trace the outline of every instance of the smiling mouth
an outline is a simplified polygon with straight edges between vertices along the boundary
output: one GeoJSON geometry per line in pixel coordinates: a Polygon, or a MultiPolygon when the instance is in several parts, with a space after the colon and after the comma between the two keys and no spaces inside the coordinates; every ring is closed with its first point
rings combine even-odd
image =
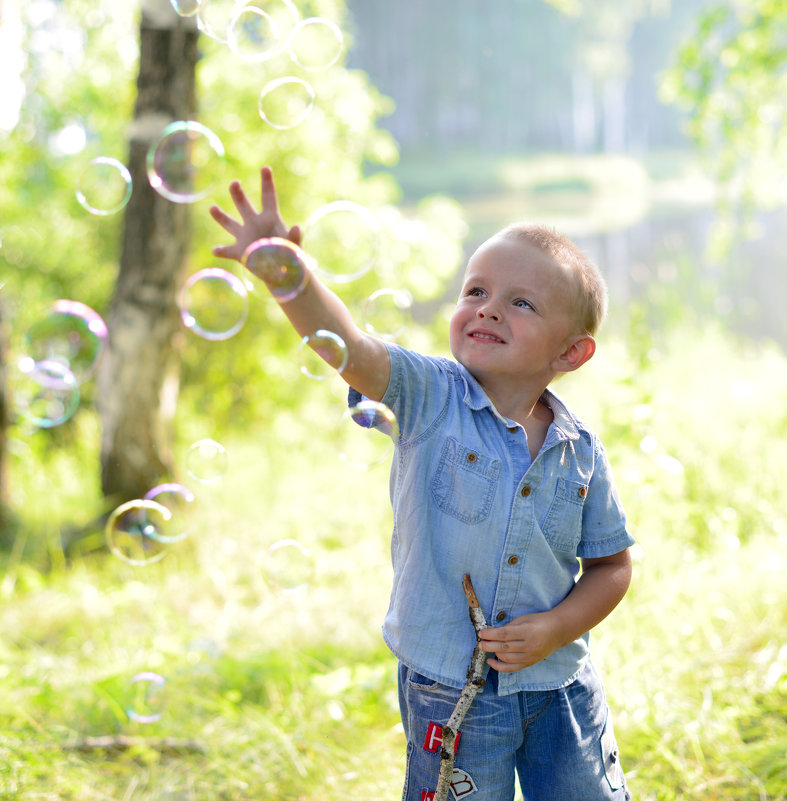
{"type": "Polygon", "coordinates": [[[481,332],[471,332],[469,335],[472,339],[485,342],[504,344],[504,340],[492,334],[481,332]]]}

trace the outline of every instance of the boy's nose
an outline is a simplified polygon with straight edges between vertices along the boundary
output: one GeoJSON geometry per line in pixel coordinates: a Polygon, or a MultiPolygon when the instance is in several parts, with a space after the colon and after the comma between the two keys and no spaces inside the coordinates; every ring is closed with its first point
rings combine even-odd
{"type": "Polygon", "coordinates": [[[491,319],[499,322],[501,318],[499,312],[490,302],[479,308],[477,311],[477,316],[481,319],[491,319]]]}

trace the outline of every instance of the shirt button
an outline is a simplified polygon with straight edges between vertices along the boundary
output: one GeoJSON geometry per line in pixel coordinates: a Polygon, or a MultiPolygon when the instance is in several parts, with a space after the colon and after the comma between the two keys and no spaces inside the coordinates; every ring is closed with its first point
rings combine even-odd
{"type": "Polygon", "coordinates": [[[527,485],[521,488],[521,494],[524,498],[529,496],[531,492],[531,488],[527,485]]]}
{"type": "Polygon", "coordinates": [[[512,555],[507,559],[509,565],[515,565],[517,564],[519,560],[517,555],[512,555]]]}
{"type": "Polygon", "coordinates": [[[580,487],[578,491],[579,497],[584,498],[587,494],[587,488],[583,487],[580,487]]]}
{"type": "Polygon", "coordinates": [[[469,452],[466,457],[467,462],[472,463],[476,462],[478,457],[477,454],[473,453],[474,452],[469,452]]]}
{"type": "Polygon", "coordinates": [[[504,611],[500,611],[496,616],[497,621],[501,622],[506,618],[506,614],[504,611]]]}

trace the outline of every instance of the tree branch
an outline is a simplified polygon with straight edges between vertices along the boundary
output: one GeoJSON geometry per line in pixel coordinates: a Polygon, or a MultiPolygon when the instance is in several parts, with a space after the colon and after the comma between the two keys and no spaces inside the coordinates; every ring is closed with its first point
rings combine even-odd
{"type": "Polygon", "coordinates": [[[177,756],[189,753],[198,753],[203,754],[207,751],[203,744],[195,741],[176,738],[158,738],[138,737],[119,735],[105,735],[107,736],[86,737],[75,742],[64,745],[63,749],[87,753],[100,750],[110,753],[118,753],[139,748],[149,748],[169,756],[177,756]]]}
{"type": "Polygon", "coordinates": [[[484,684],[483,669],[488,655],[479,647],[481,630],[487,626],[485,618],[477,597],[469,574],[465,574],[462,582],[469,608],[469,615],[476,632],[476,642],[467,675],[467,681],[461,693],[458,701],[448,721],[442,729],[441,763],[438,783],[433,801],[446,801],[452,781],[455,743],[458,730],[475,696],[484,684]]]}

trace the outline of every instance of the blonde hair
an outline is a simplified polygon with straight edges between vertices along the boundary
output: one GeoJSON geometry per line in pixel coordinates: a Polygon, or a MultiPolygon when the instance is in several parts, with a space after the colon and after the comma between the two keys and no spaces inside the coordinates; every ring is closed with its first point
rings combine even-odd
{"type": "Polygon", "coordinates": [[[595,334],[606,315],[608,300],[607,288],[604,279],[595,263],[573,242],[567,237],[545,226],[525,223],[514,223],[501,230],[496,236],[503,238],[529,242],[551,256],[559,263],[572,271],[577,280],[577,290],[574,294],[572,306],[582,333],[595,334]]]}

